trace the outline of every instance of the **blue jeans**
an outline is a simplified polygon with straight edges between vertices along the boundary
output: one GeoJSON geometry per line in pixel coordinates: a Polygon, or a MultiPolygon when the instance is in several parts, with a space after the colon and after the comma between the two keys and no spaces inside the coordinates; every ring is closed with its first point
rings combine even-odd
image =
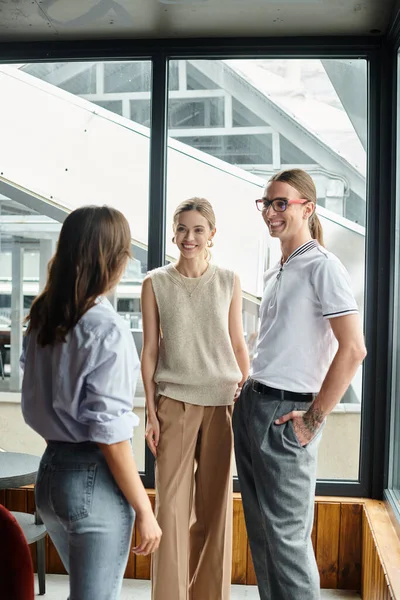
{"type": "Polygon", "coordinates": [[[69,600],[117,600],[120,594],[124,573],[128,559],[135,513],[117,486],[100,449],[93,442],[77,443],[50,442],[42,458],[37,478],[35,494],[37,508],[51,538],[70,577],[70,593],[69,600]]]}

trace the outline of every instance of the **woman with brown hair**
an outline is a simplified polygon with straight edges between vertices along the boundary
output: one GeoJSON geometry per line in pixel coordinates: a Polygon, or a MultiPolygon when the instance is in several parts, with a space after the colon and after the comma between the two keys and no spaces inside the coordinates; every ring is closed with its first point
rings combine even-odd
{"type": "Polygon", "coordinates": [[[142,542],[133,550],[139,554],[148,554],[158,547],[161,533],[135,465],[130,442],[138,418],[131,412],[139,365],[139,361],[129,329],[104,296],[118,284],[131,254],[131,237],[128,223],[122,213],[110,207],[85,206],[72,212],[66,219],[62,227],[55,255],[50,263],[47,282],[44,290],[33,303],[28,317],[28,326],[21,363],[24,370],[22,389],[22,408],[25,421],[47,441],[47,447],[41,461],[35,489],[37,509],[70,577],[70,600],[118,600],[130,547],[135,511],[142,542]]]}
{"type": "Polygon", "coordinates": [[[338,258],[323,247],[322,227],[315,212],[317,197],[314,182],[307,173],[297,168],[278,173],[268,181],[263,197],[255,201],[272,237],[280,239],[282,259],[265,273],[264,290],[260,311],[260,328],[256,354],[252,366],[252,375],[246,382],[235,408],[233,421],[236,459],[248,534],[261,600],[318,600],[320,596],[318,571],[311,541],[318,446],[326,418],[343,396],[366,352],[356,303],[350,287],[348,274],[338,258]]]}
{"type": "Polygon", "coordinates": [[[232,435],[231,423],[232,405],[248,375],[248,356],[242,329],[242,303],[239,279],[232,271],[210,264],[209,249],[216,231],[214,210],[206,199],[194,198],[179,205],[175,211],[173,221],[174,240],[180,252],[177,262],[152,271],[144,281],[142,291],[143,333],[142,372],[147,404],[147,442],[156,459],[156,516],[163,530],[163,538],[152,564],[152,600],[229,600],[231,580],[232,506],[231,471],[232,435]]]}

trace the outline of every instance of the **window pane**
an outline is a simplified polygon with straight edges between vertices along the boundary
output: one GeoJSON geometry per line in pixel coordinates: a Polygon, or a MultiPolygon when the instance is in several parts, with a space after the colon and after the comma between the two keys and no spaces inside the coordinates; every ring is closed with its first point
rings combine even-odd
{"type": "MultiPolygon", "coordinates": [[[[364,300],[365,231],[366,204],[367,70],[365,60],[276,59],[272,60],[201,60],[173,61],[174,86],[170,88],[169,105],[170,138],[168,156],[167,219],[167,255],[171,260],[177,258],[177,251],[171,240],[172,214],[178,203],[194,196],[204,197],[210,200],[216,212],[217,230],[212,256],[217,264],[234,270],[239,274],[244,292],[243,322],[250,356],[254,355],[258,331],[258,306],[262,291],[263,272],[280,258],[279,244],[268,236],[264,225],[254,206],[254,199],[259,197],[267,180],[281,169],[296,167],[305,169],[313,178],[317,186],[318,210],[323,226],[327,248],[339,257],[349,271],[355,295],[363,318],[364,300]]],[[[350,388],[329,419],[321,444],[318,472],[319,478],[358,480],[360,425],[362,398],[362,371],[361,367],[350,388]]]]}
{"type": "MultiPolygon", "coordinates": [[[[147,253],[151,63],[146,61],[102,63],[58,63],[0,66],[0,90],[2,105],[0,116],[3,143],[0,153],[3,175],[7,182],[2,181],[0,188],[0,351],[0,419],[5,419],[6,424],[0,445],[9,450],[40,451],[41,442],[22,422],[19,404],[21,375],[18,363],[21,339],[21,323],[33,299],[44,285],[47,263],[54,251],[63,216],[73,209],[86,204],[107,204],[122,210],[130,223],[134,257],[111,299],[118,311],[128,322],[139,353],[142,345],[142,329],[140,299],[141,283],[147,271],[147,253]],[[141,103],[137,114],[145,117],[135,120],[135,102],[141,103]],[[13,404],[3,402],[11,399],[13,404]]],[[[141,417],[141,424],[135,431],[134,446],[138,467],[144,471],[144,395],[142,381],[138,382],[134,411],[141,417]]]]}

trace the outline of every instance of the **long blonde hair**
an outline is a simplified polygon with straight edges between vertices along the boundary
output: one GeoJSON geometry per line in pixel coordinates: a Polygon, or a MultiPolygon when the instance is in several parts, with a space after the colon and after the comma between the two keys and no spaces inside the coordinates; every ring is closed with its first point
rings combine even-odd
{"type": "MultiPolygon", "coordinates": [[[[194,197],[180,203],[174,211],[173,220],[173,229],[175,233],[179,220],[179,215],[188,211],[198,211],[207,221],[212,232],[216,227],[216,219],[214,211],[211,204],[206,198],[194,197]]],[[[208,262],[211,258],[211,253],[207,247],[205,257],[208,262]]],[[[210,248],[213,244],[211,241],[210,248]]]]}
{"type": "Polygon", "coordinates": [[[86,311],[94,305],[98,296],[110,291],[118,282],[131,254],[131,236],[128,222],[121,212],[109,206],[84,206],[70,213],[64,222],[60,234],[56,252],[49,265],[47,283],[42,293],[34,300],[27,318],[29,331],[36,330],[39,345],[44,346],[59,341],[65,341],[67,333],[74,327],[86,311]]]}
{"type": "MultiPolygon", "coordinates": [[[[307,199],[317,205],[317,199],[316,188],[313,180],[310,175],[303,170],[295,168],[281,171],[270,178],[269,182],[281,182],[286,183],[296,189],[299,193],[301,198],[307,199]]],[[[313,213],[309,219],[309,227],[312,238],[317,240],[320,245],[324,246],[323,229],[320,221],[314,209],[313,213]]]]}

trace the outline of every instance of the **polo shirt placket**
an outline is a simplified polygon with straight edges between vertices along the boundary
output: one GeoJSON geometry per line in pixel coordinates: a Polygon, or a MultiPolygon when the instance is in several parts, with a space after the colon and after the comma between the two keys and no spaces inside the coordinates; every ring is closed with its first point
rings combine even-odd
{"type": "Polygon", "coordinates": [[[266,273],[264,292],[260,310],[261,323],[256,355],[253,362],[252,377],[265,385],[283,390],[301,393],[318,393],[337,347],[337,343],[330,326],[329,319],[359,312],[351,289],[348,273],[337,257],[318,244],[317,240],[310,240],[295,250],[283,264],[279,263],[266,273]]]}

